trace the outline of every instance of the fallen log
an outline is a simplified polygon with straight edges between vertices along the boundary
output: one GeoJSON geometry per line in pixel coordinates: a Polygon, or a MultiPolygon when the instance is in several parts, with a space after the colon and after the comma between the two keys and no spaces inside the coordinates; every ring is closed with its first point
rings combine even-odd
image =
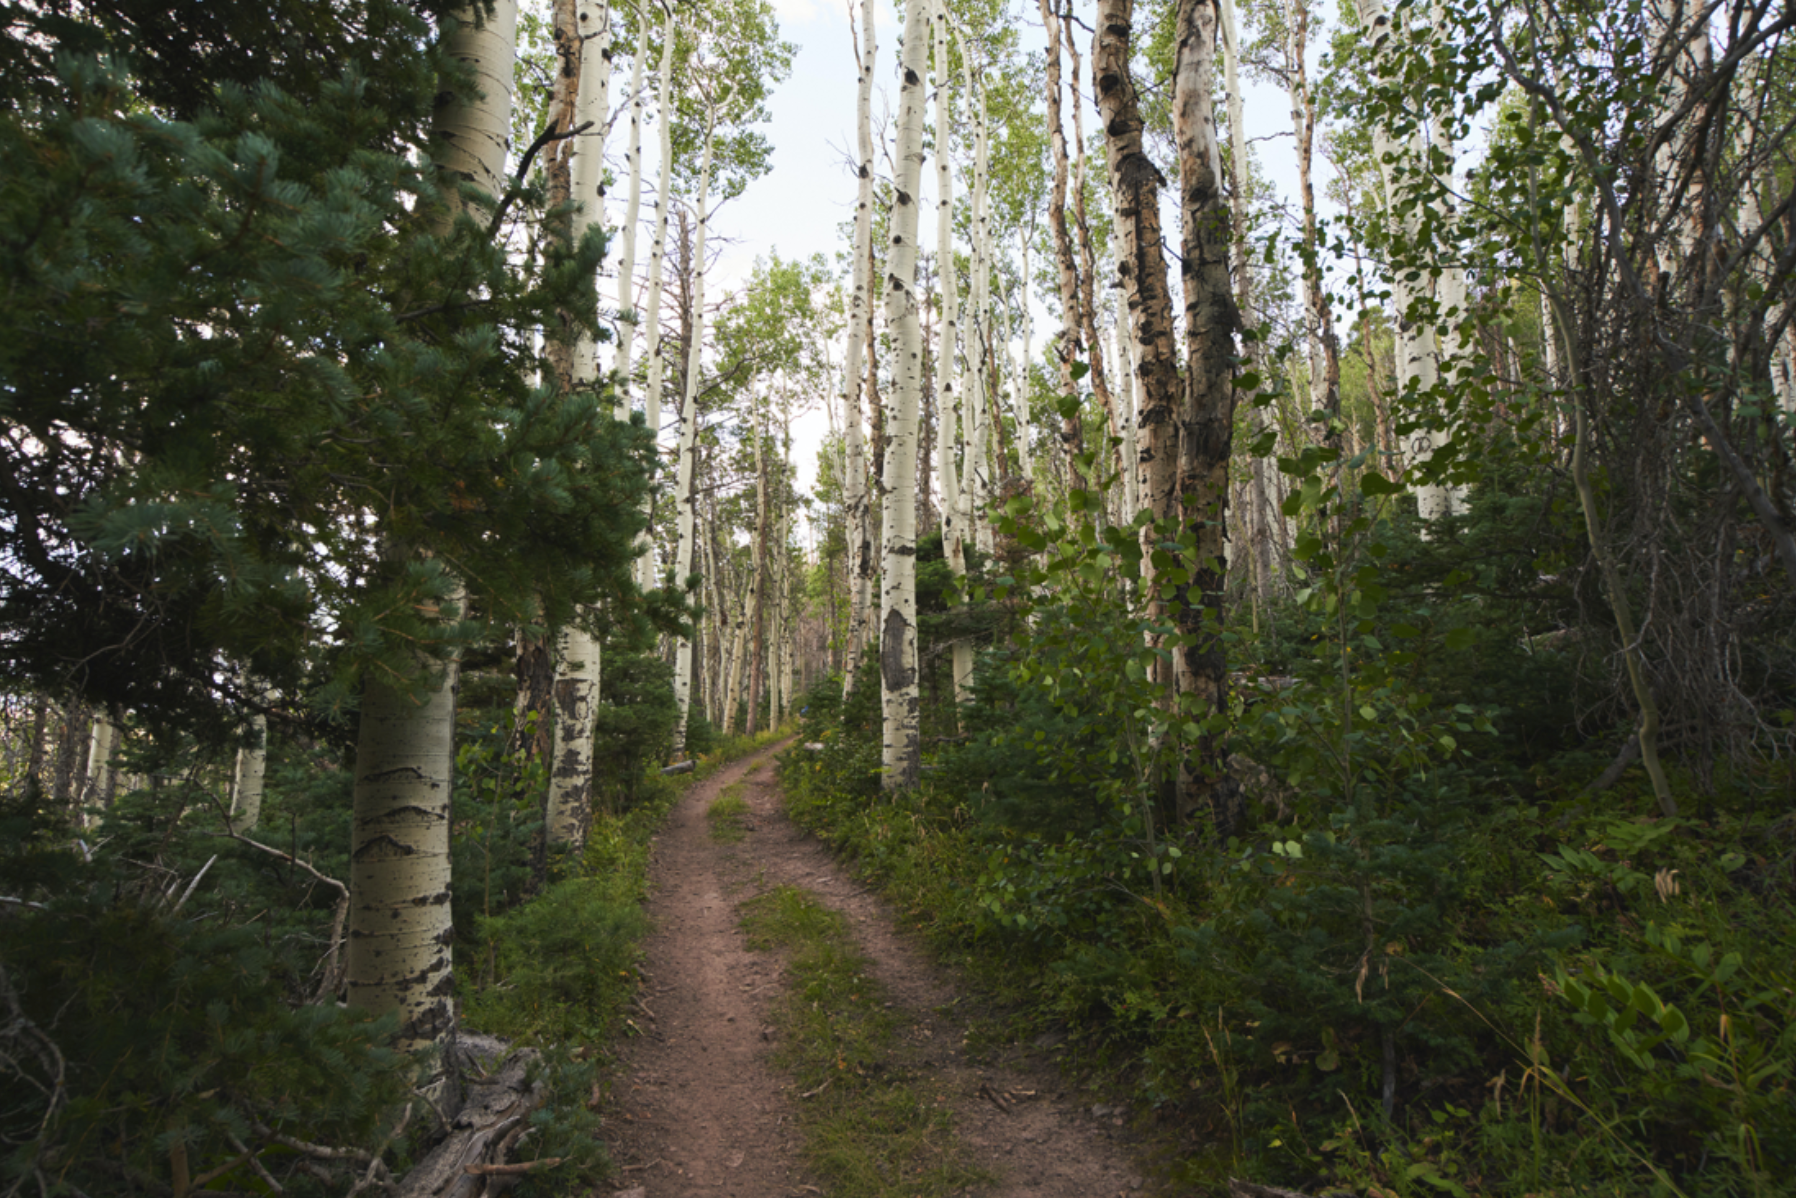
{"type": "Polygon", "coordinates": [[[691,772],[695,766],[695,760],[688,760],[683,762],[675,763],[660,770],[663,775],[673,775],[691,772]]]}

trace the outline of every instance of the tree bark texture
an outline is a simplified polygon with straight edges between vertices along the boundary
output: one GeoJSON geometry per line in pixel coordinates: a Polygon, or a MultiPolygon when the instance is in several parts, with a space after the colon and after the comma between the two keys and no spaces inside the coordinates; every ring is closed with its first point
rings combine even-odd
{"type": "Polygon", "coordinates": [[[915,785],[920,764],[919,711],[915,577],[915,500],[917,481],[917,426],[920,403],[922,352],[919,299],[916,290],[919,212],[918,195],[924,156],[923,133],[928,35],[926,6],[920,2],[907,7],[901,64],[894,202],[888,220],[890,239],[886,267],[886,317],[896,343],[893,402],[883,474],[884,576],[882,582],[881,657],[884,787],[890,791],[915,785]]]}
{"type": "MultiPolygon", "coordinates": [[[[1174,87],[1174,125],[1179,154],[1185,320],[1185,398],[1179,452],[1179,492],[1184,521],[1196,539],[1190,581],[1179,586],[1174,612],[1183,643],[1175,658],[1176,681],[1187,714],[1201,721],[1227,712],[1227,670],[1223,638],[1226,526],[1233,424],[1236,313],[1231,292],[1228,227],[1213,106],[1218,15],[1214,0],[1179,0],[1174,87]]],[[[1232,821],[1232,804],[1220,801],[1228,792],[1224,740],[1219,730],[1207,729],[1190,745],[1180,779],[1177,815],[1188,820],[1207,804],[1222,828],[1232,821]]]]}

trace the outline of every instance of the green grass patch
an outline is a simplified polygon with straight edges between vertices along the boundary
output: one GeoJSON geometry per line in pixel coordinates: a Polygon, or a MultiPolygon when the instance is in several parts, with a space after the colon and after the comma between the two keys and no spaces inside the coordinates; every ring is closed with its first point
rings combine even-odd
{"type": "Polygon", "coordinates": [[[897,1035],[904,1018],[889,1008],[842,916],[801,888],[782,887],[742,904],[742,924],[754,949],[789,951],[794,984],[775,1010],[775,1023],[781,1034],[778,1062],[793,1073],[800,1093],[799,1116],[808,1161],[838,1198],[941,1198],[995,1179],[969,1163],[955,1134],[946,1093],[913,1068],[897,1035]]]}
{"type": "Polygon", "coordinates": [[[725,788],[707,809],[706,815],[710,825],[710,835],[715,840],[732,843],[741,841],[746,834],[749,808],[742,795],[743,783],[737,782],[725,788]]]}

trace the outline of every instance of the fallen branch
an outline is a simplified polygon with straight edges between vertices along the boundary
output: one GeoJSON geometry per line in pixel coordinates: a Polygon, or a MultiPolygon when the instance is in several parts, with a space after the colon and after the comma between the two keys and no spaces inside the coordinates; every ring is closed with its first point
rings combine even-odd
{"type": "Polygon", "coordinates": [[[472,1164],[464,1166],[464,1172],[471,1175],[488,1176],[500,1175],[505,1176],[526,1174],[538,1168],[551,1168],[564,1163],[568,1158],[554,1157],[537,1159],[532,1161],[501,1164],[472,1164]]]}

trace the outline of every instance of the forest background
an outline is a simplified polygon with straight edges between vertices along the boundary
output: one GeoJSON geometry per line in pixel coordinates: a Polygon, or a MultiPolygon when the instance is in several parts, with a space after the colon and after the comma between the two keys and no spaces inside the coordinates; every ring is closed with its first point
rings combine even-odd
{"type": "Polygon", "coordinates": [[[1108,1067],[1180,1141],[1173,1184],[1220,1187],[1232,1176],[1385,1193],[1782,1193],[1795,1160],[1793,950],[1791,416],[1796,404],[1788,13],[1749,2],[1604,6],[1164,3],[862,5],[840,95],[861,87],[837,253],[716,271],[729,204],[773,164],[769,98],[795,58],[767,4],[514,6],[216,5],[180,15],[123,1],[4,8],[0,228],[6,271],[0,633],[7,823],[0,919],[8,1193],[334,1192],[396,1186],[457,1102],[458,1041],[477,1029],[543,1044],[556,1096],[529,1125],[544,1191],[597,1168],[579,1043],[603,1039],[628,995],[646,833],[672,795],[662,770],[804,713],[810,744],[786,765],[795,812],[887,881],[948,955],[1005,962],[1018,1027],[1067,1029],[1075,1065],[1108,1067]],[[1249,142],[1243,76],[1288,105],[1288,130],[1249,142]],[[812,488],[798,487],[803,412],[824,414],[812,488]]]}

